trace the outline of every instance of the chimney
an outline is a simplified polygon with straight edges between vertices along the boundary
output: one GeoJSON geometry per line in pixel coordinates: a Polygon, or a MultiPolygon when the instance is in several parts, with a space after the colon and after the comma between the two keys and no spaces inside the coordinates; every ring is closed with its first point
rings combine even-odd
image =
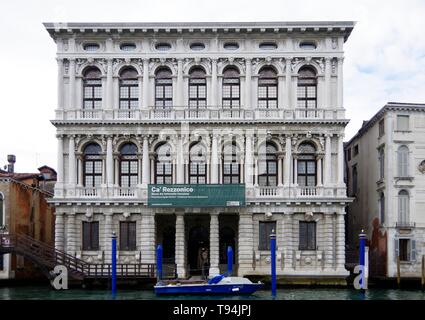
{"type": "Polygon", "coordinates": [[[14,173],[14,165],[16,161],[16,156],[14,155],[8,155],[7,158],[7,160],[9,163],[7,167],[8,174],[9,173],[14,173]]]}

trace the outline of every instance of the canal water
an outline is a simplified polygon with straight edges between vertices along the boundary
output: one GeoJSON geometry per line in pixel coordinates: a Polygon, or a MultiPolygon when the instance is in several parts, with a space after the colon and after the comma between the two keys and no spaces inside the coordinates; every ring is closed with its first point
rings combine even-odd
{"type": "MultiPolygon", "coordinates": [[[[290,288],[277,290],[276,300],[425,300],[425,291],[421,290],[393,289],[370,289],[364,294],[354,289],[344,288],[290,288]]],[[[56,291],[47,286],[30,286],[26,287],[0,287],[0,300],[112,300],[110,291],[106,290],[84,289],[75,289],[56,291]]],[[[126,290],[122,289],[117,291],[116,299],[130,300],[173,299],[196,300],[271,300],[271,293],[269,290],[259,291],[250,296],[183,296],[157,297],[152,290],[126,290]]]]}

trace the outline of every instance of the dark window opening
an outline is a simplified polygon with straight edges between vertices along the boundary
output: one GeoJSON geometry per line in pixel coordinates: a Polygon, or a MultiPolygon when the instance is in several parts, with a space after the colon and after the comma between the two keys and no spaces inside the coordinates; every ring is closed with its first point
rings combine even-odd
{"type": "Polygon", "coordinates": [[[270,250],[270,236],[272,233],[272,231],[277,232],[276,229],[276,222],[274,221],[269,221],[267,222],[259,222],[259,250],[270,250]]]}
{"type": "Polygon", "coordinates": [[[299,250],[316,250],[316,222],[312,222],[300,221],[299,224],[299,250]]]}
{"type": "Polygon", "coordinates": [[[129,222],[120,222],[120,250],[127,251],[135,251],[137,247],[136,244],[136,223],[135,221],[131,221],[129,222]]]}

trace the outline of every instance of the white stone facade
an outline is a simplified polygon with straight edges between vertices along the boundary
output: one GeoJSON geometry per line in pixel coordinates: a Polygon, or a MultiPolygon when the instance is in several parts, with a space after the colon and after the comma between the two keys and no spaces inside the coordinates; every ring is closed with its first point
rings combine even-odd
{"type": "Polygon", "coordinates": [[[425,104],[394,103],[390,102],[372,117],[346,145],[348,187],[349,195],[356,198],[348,207],[348,228],[347,241],[350,247],[354,249],[358,241],[358,234],[363,228],[366,232],[369,240],[370,270],[372,276],[397,277],[397,257],[400,256],[400,277],[420,278],[422,273],[421,268],[423,256],[425,252],[425,218],[423,211],[425,204],[425,178],[424,174],[425,144],[424,136],[425,124],[425,104]],[[357,170],[357,179],[353,173],[357,170]]]}
{"type": "Polygon", "coordinates": [[[225,226],[229,227],[234,234],[235,264],[239,275],[266,275],[270,273],[270,252],[259,249],[260,221],[276,221],[278,276],[292,276],[345,278],[345,207],[348,202],[344,180],[344,158],[343,145],[344,129],[347,123],[343,101],[343,46],[354,26],[352,22],[289,23],[87,24],[44,24],[57,44],[58,78],[58,105],[53,123],[57,129],[58,147],[58,179],[53,202],[56,206],[56,247],[95,263],[110,260],[110,233],[119,232],[119,221],[136,221],[136,250],[126,251],[119,250],[119,261],[124,263],[155,262],[155,245],[163,242],[169,229],[173,235],[173,259],[180,277],[191,275],[188,259],[193,255],[190,237],[195,228],[205,227],[208,235],[211,274],[218,272],[223,262],[218,258],[224,244],[219,240],[225,226]],[[191,145],[198,142],[206,152],[206,184],[223,184],[224,146],[233,143],[237,149],[236,157],[240,172],[239,180],[246,188],[246,206],[239,208],[147,208],[147,185],[156,182],[155,172],[158,146],[169,143],[172,174],[171,183],[186,184],[190,182],[189,166],[191,145]],[[137,182],[129,187],[120,186],[120,147],[129,141],[137,147],[137,182]],[[85,148],[90,142],[101,146],[101,181],[93,188],[84,184],[85,148]],[[100,73],[100,106],[89,110],[84,107],[85,94],[83,90],[85,73],[93,65],[100,73]],[[129,67],[137,73],[134,82],[138,94],[132,109],[121,109],[120,79],[122,70],[129,67]],[[300,74],[306,68],[315,74],[309,79],[315,83],[314,108],[300,107],[298,86],[300,74]],[[298,185],[302,143],[307,143],[313,149],[314,177],[308,178],[315,185],[298,185]],[[205,104],[194,109],[191,105],[191,71],[203,69],[206,91],[205,104]],[[82,221],[99,221],[99,250],[82,250],[82,221]],[[166,68],[170,72],[171,106],[158,108],[157,71],[166,68]],[[225,74],[228,69],[236,70],[239,89],[235,106],[225,107],[225,74]],[[301,251],[299,241],[300,221],[315,222],[315,248],[301,251]],[[263,157],[266,144],[273,145],[277,173],[266,183],[258,177],[263,174],[263,157]],[[265,92],[259,90],[264,70],[272,71],[276,90],[265,99],[274,107],[259,106],[265,92]]]}

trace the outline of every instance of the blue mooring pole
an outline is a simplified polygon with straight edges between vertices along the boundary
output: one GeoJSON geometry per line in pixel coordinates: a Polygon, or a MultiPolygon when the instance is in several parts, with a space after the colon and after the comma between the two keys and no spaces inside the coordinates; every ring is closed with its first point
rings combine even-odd
{"type": "Polygon", "coordinates": [[[359,263],[362,268],[360,271],[361,273],[361,278],[359,282],[360,284],[361,289],[366,289],[364,288],[365,284],[365,249],[366,241],[367,237],[364,231],[363,229],[359,235],[359,263]]]}
{"type": "Polygon", "coordinates": [[[271,278],[272,296],[273,298],[276,297],[276,236],[274,228],[270,236],[270,240],[271,260],[271,278]]]}
{"type": "Polygon", "coordinates": [[[162,245],[158,245],[157,250],[157,281],[159,281],[162,279],[163,265],[163,250],[162,245]]]}
{"type": "Polygon", "coordinates": [[[116,235],[114,231],[112,234],[112,283],[111,287],[112,291],[112,298],[115,299],[116,295],[116,269],[117,265],[116,256],[116,235]]]}
{"type": "Polygon", "coordinates": [[[231,246],[228,246],[227,251],[227,270],[228,276],[230,276],[232,275],[233,261],[233,250],[231,246]]]}

